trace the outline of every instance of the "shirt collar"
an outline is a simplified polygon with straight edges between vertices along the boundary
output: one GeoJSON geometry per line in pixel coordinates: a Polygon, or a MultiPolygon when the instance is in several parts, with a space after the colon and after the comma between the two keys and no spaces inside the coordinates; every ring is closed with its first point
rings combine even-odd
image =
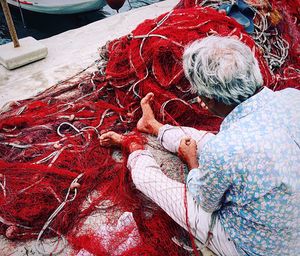
{"type": "Polygon", "coordinates": [[[228,129],[231,125],[232,124],[238,120],[257,110],[263,106],[268,102],[274,97],[274,92],[265,86],[260,92],[254,95],[243,102],[237,106],[226,116],[221,125],[221,131],[224,130],[228,129]]]}

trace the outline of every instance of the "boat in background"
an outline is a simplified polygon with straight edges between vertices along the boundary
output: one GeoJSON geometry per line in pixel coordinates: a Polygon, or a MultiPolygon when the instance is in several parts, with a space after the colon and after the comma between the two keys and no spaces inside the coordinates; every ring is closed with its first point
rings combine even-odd
{"type": "Polygon", "coordinates": [[[51,14],[72,14],[98,10],[102,8],[107,4],[105,0],[7,0],[7,3],[17,7],[21,7],[23,9],[35,12],[51,14]]]}

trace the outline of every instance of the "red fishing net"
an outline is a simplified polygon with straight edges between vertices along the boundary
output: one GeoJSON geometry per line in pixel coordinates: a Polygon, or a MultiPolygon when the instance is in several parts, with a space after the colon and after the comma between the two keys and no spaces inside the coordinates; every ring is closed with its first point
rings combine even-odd
{"type": "Polygon", "coordinates": [[[32,238],[64,237],[78,250],[83,248],[96,255],[110,255],[114,254],[131,255],[182,255],[186,253],[172,241],[172,237],[189,237],[164,212],[135,190],[126,167],[126,155],[121,161],[112,156],[112,150],[100,147],[99,138],[101,131],[112,130],[123,133],[132,131],[141,115],[140,99],[150,91],[156,95],[153,107],[156,116],[161,122],[179,125],[185,125],[209,131],[217,131],[221,120],[192,103],[196,95],[191,94],[189,83],[185,78],[182,67],[182,56],[184,47],[193,41],[211,35],[236,35],[254,51],[259,63],[266,86],[276,89],[291,87],[299,88],[300,81],[299,62],[300,51],[299,20],[299,1],[275,1],[271,4],[258,5],[253,1],[249,1],[260,11],[256,18],[257,32],[254,36],[255,40],[243,31],[243,27],[234,20],[218,12],[212,8],[195,6],[194,1],[182,0],[175,9],[152,20],[147,20],[138,26],[131,34],[107,43],[101,50],[98,71],[80,78],[76,82],[59,84],[30,99],[11,103],[0,116],[0,233],[10,239],[26,240],[32,238]],[[80,235],[81,220],[100,208],[106,216],[107,222],[116,224],[119,216],[116,212],[132,212],[139,231],[133,238],[131,245],[119,250],[121,246],[134,229],[133,224],[110,233],[111,238],[103,245],[101,235],[89,232],[80,235]],[[268,32],[270,47],[268,52],[260,41],[260,31],[262,36],[268,32]],[[260,30],[264,15],[271,12],[268,30],[260,30]],[[278,64],[274,64],[271,54],[278,56],[278,64]],[[277,34],[272,35],[275,27],[277,34]],[[283,57],[288,48],[288,55],[283,57]]]}

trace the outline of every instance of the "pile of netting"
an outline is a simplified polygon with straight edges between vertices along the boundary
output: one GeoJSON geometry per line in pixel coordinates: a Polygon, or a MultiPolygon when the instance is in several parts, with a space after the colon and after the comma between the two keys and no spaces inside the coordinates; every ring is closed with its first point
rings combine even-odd
{"type": "Polygon", "coordinates": [[[135,190],[126,167],[126,152],[121,162],[112,156],[112,150],[99,146],[99,137],[102,131],[111,130],[121,133],[133,132],[141,115],[140,99],[149,92],[156,94],[153,108],[156,116],[161,122],[177,125],[185,125],[214,132],[218,131],[221,120],[194,104],[196,96],[190,92],[190,86],[184,75],[182,67],[182,56],[185,46],[195,40],[211,35],[236,36],[254,51],[264,78],[265,85],[273,89],[280,89],[288,87],[299,88],[300,81],[299,12],[299,1],[281,1],[267,2],[249,1],[256,13],[255,20],[255,33],[251,36],[245,33],[242,26],[233,19],[215,10],[221,1],[204,1],[200,4],[184,0],[171,11],[153,20],[146,20],[128,35],[107,43],[100,51],[100,58],[97,62],[98,70],[80,77],[74,82],[61,83],[30,99],[13,102],[3,108],[0,119],[0,233],[10,239],[22,240],[37,239],[37,248],[43,239],[53,237],[63,238],[73,245],[76,250],[83,248],[96,255],[181,255],[185,253],[171,239],[186,235],[164,212],[135,190]],[[133,237],[134,243],[121,251],[117,250],[132,232],[131,226],[111,234],[111,238],[106,246],[100,244],[102,238],[91,232],[80,235],[81,221],[96,210],[102,210],[109,223],[117,223],[116,212],[131,212],[138,227],[138,235],[133,237]]]}

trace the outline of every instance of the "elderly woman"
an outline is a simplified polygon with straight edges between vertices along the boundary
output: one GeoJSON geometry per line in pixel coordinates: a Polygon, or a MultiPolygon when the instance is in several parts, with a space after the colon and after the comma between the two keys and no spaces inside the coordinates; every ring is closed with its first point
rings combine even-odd
{"type": "MultiPolygon", "coordinates": [[[[161,171],[150,152],[144,149],[143,145],[133,143],[128,147],[131,153],[128,160],[128,167],[131,171],[133,181],[138,189],[155,202],[179,224],[187,230],[185,205],[187,206],[189,225],[194,236],[203,243],[207,244],[218,255],[300,255],[299,184],[300,154],[300,92],[294,88],[275,92],[263,87],[263,80],[257,61],[249,48],[238,40],[233,38],[212,36],[196,42],[185,49],[183,60],[185,73],[191,84],[194,91],[198,93],[200,104],[216,115],[224,118],[220,131],[217,135],[185,127],[180,128],[161,124],[155,119],[150,104],[154,96],[151,92],[141,101],[143,115],[137,126],[140,131],[157,135],[160,143],[171,152],[177,153],[187,164],[190,170],[185,184],[179,183],[166,177],[161,171]],[[185,186],[187,186],[187,200],[185,204],[185,186]]],[[[122,136],[113,132],[109,132],[100,136],[101,145],[122,144],[122,136]]]]}

